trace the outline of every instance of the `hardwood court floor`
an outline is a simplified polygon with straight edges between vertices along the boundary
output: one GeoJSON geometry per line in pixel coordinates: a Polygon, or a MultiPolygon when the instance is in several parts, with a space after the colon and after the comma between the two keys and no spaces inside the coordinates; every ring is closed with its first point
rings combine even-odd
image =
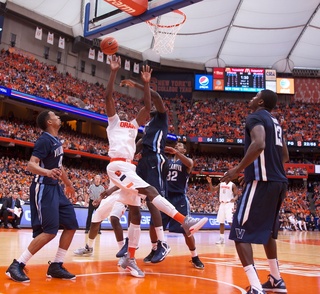
{"type": "MultiPolygon", "coordinates": [[[[142,232],[140,246],[136,253],[137,262],[139,266],[146,274],[145,278],[134,278],[128,272],[118,269],[115,254],[118,250],[113,231],[103,231],[96,239],[93,257],[76,257],[72,251],[84,245],[87,235],[81,230],[77,231],[66,258],[64,265],[71,272],[77,275],[77,279],[73,281],[46,278],[47,262],[55,256],[58,240],[58,236],[30,260],[27,266],[30,283],[18,283],[11,280],[5,275],[5,271],[14,258],[18,258],[31,240],[31,229],[13,230],[0,229],[1,242],[0,261],[0,293],[20,294],[37,293],[75,293],[84,294],[88,293],[133,294],[137,293],[142,294],[152,293],[159,294],[181,293],[186,294],[235,294],[246,293],[247,280],[236,253],[233,242],[228,239],[224,245],[216,245],[215,242],[219,235],[219,231],[201,231],[196,234],[197,250],[205,266],[204,271],[193,268],[190,262],[190,256],[182,235],[167,233],[166,235],[171,248],[171,253],[163,262],[156,264],[144,264],[142,260],[150,251],[150,243],[147,230],[142,232]]],[[[291,232],[285,231],[280,233],[278,244],[280,264],[282,275],[286,283],[289,294],[304,293],[313,294],[320,293],[320,232],[291,232]]],[[[254,251],[259,278],[263,283],[267,279],[268,269],[262,246],[254,245],[254,251]]]]}

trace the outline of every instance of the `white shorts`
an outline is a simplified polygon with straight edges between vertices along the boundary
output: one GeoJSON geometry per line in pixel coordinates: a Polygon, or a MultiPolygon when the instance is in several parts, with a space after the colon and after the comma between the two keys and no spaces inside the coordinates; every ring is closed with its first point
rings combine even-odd
{"type": "Polygon", "coordinates": [[[220,223],[224,223],[226,220],[228,223],[232,223],[233,215],[234,203],[232,202],[228,202],[230,203],[220,203],[220,204],[217,216],[217,221],[220,223]]]}
{"type": "Polygon", "coordinates": [[[94,223],[101,222],[110,216],[114,216],[120,218],[124,213],[126,209],[126,205],[141,206],[141,199],[138,197],[127,192],[123,190],[118,190],[105,199],[102,200],[98,208],[92,217],[92,222],[94,223]]]}
{"type": "Polygon", "coordinates": [[[130,195],[134,195],[143,199],[147,198],[145,195],[141,194],[138,195],[138,188],[145,188],[151,186],[136,174],[136,166],[133,164],[121,161],[113,161],[108,164],[107,168],[107,172],[111,182],[118,187],[123,191],[127,191],[130,195]]]}

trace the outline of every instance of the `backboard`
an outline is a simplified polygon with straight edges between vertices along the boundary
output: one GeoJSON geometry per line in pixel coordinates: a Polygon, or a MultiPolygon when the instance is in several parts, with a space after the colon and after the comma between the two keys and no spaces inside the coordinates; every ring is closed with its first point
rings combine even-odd
{"type": "MultiPolygon", "coordinates": [[[[126,27],[140,23],[161,15],[190,5],[202,1],[202,0],[148,0],[148,10],[139,16],[133,16],[119,9],[103,0],[89,0],[85,5],[84,26],[84,37],[91,40],[103,36],[112,32],[126,28],[126,27]]],[[[119,3],[120,1],[115,1],[119,3]]]]}

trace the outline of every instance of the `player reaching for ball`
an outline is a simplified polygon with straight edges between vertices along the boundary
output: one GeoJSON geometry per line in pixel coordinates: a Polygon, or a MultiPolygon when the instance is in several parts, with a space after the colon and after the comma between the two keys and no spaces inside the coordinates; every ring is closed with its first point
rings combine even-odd
{"type": "Polygon", "coordinates": [[[122,111],[116,112],[113,96],[113,85],[115,81],[117,73],[121,65],[121,58],[114,55],[109,59],[111,71],[106,92],[106,112],[108,116],[108,122],[107,133],[109,141],[109,150],[110,162],[107,167],[107,172],[111,182],[114,186],[113,192],[120,189],[120,195],[118,200],[129,205],[130,213],[130,223],[128,229],[128,236],[129,240],[127,256],[121,259],[119,264],[123,269],[128,269],[133,276],[138,277],[144,277],[144,273],[137,265],[135,259],[135,252],[139,242],[141,230],[140,225],[141,214],[140,213],[140,197],[144,199],[147,197],[158,209],[171,217],[180,223],[189,237],[196,232],[207,222],[208,218],[196,219],[183,215],[176,210],[174,206],[158,193],[155,188],[140,178],[136,172],[136,167],[133,161],[136,149],[136,138],[139,126],[144,123],[148,119],[151,108],[150,82],[152,70],[148,65],[144,66],[141,73],[141,77],[143,82],[144,99],[144,105],[138,113],[135,119],[128,121],[127,114],[122,111]]]}
{"type": "Polygon", "coordinates": [[[67,196],[74,196],[75,191],[62,165],[63,153],[62,143],[57,136],[61,125],[60,117],[51,111],[45,110],[38,115],[37,120],[37,126],[44,131],[36,142],[30,159],[26,168],[35,175],[30,188],[30,198],[31,222],[33,233],[33,239],[27,248],[18,259],[14,259],[12,263],[6,271],[6,275],[15,281],[20,282],[30,282],[29,278],[25,273],[25,267],[30,258],[48,243],[56,237],[60,226],[64,228],[60,238],[59,247],[53,262],[49,262],[49,267],[47,271],[47,277],[65,279],[71,280],[77,277],[69,272],[62,265],[68,249],[78,225],[74,208],[72,204],[65,195],[62,188],[59,183],[59,178],[65,183],[67,196]]]}

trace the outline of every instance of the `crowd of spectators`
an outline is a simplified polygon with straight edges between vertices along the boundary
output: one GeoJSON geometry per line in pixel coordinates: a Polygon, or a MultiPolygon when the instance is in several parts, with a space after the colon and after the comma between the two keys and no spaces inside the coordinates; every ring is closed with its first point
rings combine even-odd
{"type": "MultiPolygon", "coordinates": [[[[77,79],[66,73],[59,73],[56,67],[41,62],[33,58],[12,52],[2,50],[0,58],[0,84],[7,87],[23,92],[59,102],[69,104],[105,115],[104,98],[105,88],[103,84],[89,82],[77,79]],[[80,103],[74,101],[82,101],[80,103]]],[[[192,137],[197,136],[210,137],[243,138],[243,126],[247,112],[247,101],[230,101],[214,99],[198,100],[189,100],[181,98],[177,104],[175,99],[163,98],[169,111],[169,132],[182,136],[192,137]]],[[[297,101],[289,104],[279,103],[274,115],[280,120],[288,140],[312,141],[319,138],[320,120],[320,104],[309,104],[297,101]]],[[[117,108],[126,110],[130,118],[134,115],[139,107],[141,97],[130,97],[115,91],[114,97],[117,102],[117,108]]]]}
{"type": "MultiPolygon", "coordinates": [[[[103,155],[107,155],[108,151],[108,147],[107,140],[99,137],[95,137],[88,134],[83,134],[72,130],[68,124],[64,124],[59,134],[60,137],[63,142],[63,146],[65,149],[76,150],[89,153],[103,155]]],[[[23,141],[30,142],[34,143],[40,135],[42,131],[36,127],[35,121],[24,121],[13,117],[9,119],[4,118],[0,118],[0,137],[5,137],[23,141]]]]}
{"type": "MultiPolygon", "coordinates": [[[[29,56],[25,56],[2,50],[0,61],[0,85],[26,93],[93,111],[105,115],[104,97],[105,89],[104,85],[97,83],[93,84],[83,80],[79,80],[66,73],[59,73],[56,67],[41,62],[29,56]]],[[[192,137],[197,136],[210,137],[243,138],[243,127],[245,122],[247,102],[210,99],[203,100],[171,99],[164,97],[165,104],[169,112],[169,132],[182,136],[192,137]]],[[[296,102],[289,105],[280,103],[274,114],[280,120],[288,140],[298,140],[310,141],[319,138],[320,120],[320,106],[316,104],[308,104],[301,102],[296,102]]],[[[4,157],[0,158],[0,171],[3,180],[0,184],[0,198],[9,195],[10,190],[19,190],[21,199],[28,201],[28,190],[32,176],[25,170],[27,159],[4,157]]],[[[76,189],[76,197],[70,200],[73,204],[84,207],[88,204],[84,202],[86,198],[87,188],[97,172],[101,174],[104,186],[108,186],[108,179],[105,172],[106,161],[91,165],[88,160],[75,161],[66,159],[68,173],[76,189]]],[[[60,133],[65,149],[76,150],[104,156],[108,155],[108,144],[106,139],[76,132],[65,122],[60,133]]],[[[34,143],[40,132],[35,125],[35,121],[23,121],[13,117],[0,119],[0,136],[34,143]]],[[[192,212],[207,213],[216,213],[219,205],[218,199],[208,192],[207,184],[200,181],[191,181],[188,193],[192,212]]],[[[239,162],[242,158],[232,155],[192,154],[195,163],[194,172],[217,172],[222,173],[239,162]]],[[[287,197],[283,205],[283,210],[295,214],[300,212],[310,216],[310,204],[304,187],[290,187],[287,197]]],[[[140,103],[139,97],[131,97],[115,92],[114,97],[117,102],[117,108],[125,110],[131,118],[135,115],[140,103]]],[[[319,183],[315,186],[313,201],[319,215],[320,205],[319,183]]],[[[294,175],[305,175],[305,169],[288,169],[286,173],[294,175]]]]}

